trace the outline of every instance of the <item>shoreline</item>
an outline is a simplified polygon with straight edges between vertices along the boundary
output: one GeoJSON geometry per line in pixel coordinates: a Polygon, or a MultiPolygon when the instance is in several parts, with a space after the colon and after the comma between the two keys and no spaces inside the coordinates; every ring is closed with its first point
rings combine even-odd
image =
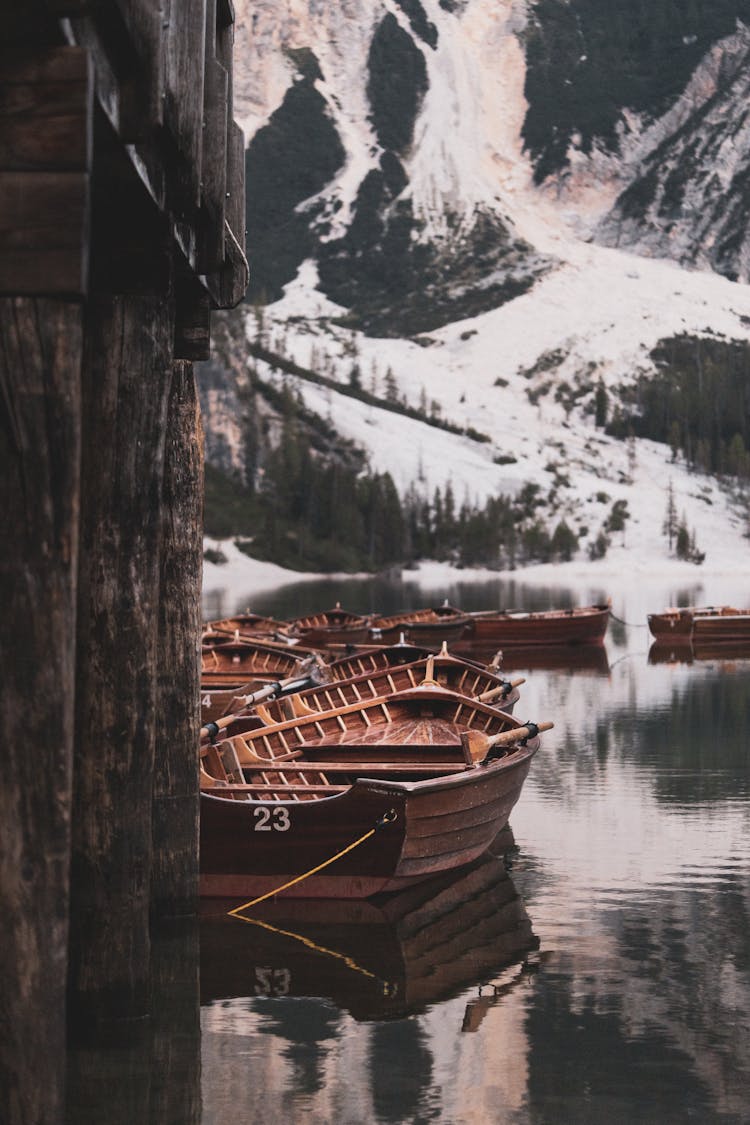
{"type": "Polygon", "coordinates": [[[717,594],[722,585],[734,590],[743,580],[737,564],[706,568],[677,559],[640,559],[624,547],[613,548],[603,560],[572,560],[501,571],[478,568],[459,568],[444,562],[424,561],[409,570],[394,568],[386,572],[336,573],[301,572],[289,570],[276,564],[253,559],[239,550],[232,540],[207,540],[204,549],[220,550],[228,560],[223,565],[204,560],[202,595],[204,606],[213,599],[235,605],[244,597],[269,593],[290,586],[319,582],[374,582],[385,577],[395,582],[414,582],[428,595],[430,590],[454,586],[495,582],[510,582],[531,586],[560,586],[575,590],[590,602],[598,599],[590,590],[609,588],[609,596],[626,588],[673,585],[701,592],[705,588],[715,592],[705,598],[709,604],[723,600],[717,594]]]}

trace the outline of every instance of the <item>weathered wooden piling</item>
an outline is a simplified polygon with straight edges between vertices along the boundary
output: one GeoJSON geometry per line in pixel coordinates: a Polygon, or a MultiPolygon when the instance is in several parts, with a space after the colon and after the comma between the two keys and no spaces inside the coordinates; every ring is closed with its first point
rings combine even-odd
{"type": "Polygon", "coordinates": [[[0,803],[0,1017],[0,1120],[9,1125],[63,1121],[66,1029],[149,1018],[154,975],[150,952],[153,918],[194,909],[197,866],[198,627],[201,555],[202,451],[191,360],[208,357],[211,309],[236,305],[245,291],[243,141],[231,112],[232,5],[229,0],[32,0],[0,10],[0,499],[7,526],[0,551],[3,607],[0,617],[0,704],[5,748],[0,803]]]}

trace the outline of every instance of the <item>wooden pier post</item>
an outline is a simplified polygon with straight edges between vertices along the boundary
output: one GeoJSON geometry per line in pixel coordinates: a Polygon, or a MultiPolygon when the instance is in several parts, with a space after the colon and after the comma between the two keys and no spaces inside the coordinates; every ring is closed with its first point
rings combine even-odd
{"type": "Polygon", "coordinates": [[[112,1018],[137,1018],[148,1014],[151,811],[155,743],[162,486],[168,398],[172,372],[172,319],[168,302],[158,297],[100,297],[89,301],[83,380],[81,502],[71,892],[70,973],[71,1021],[82,1026],[105,1012],[112,1018]]]}
{"type": "MultiPolygon", "coordinates": [[[[192,909],[197,873],[198,640],[201,555],[202,459],[199,418],[190,360],[208,358],[211,309],[235,306],[245,293],[243,141],[231,114],[232,3],[203,0],[167,5],[111,1],[27,0],[0,13],[0,496],[6,528],[0,547],[3,612],[0,616],[0,706],[5,752],[0,801],[0,1119],[4,1125],[60,1125],[64,1115],[66,1027],[91,1032],[101,1021],[147,1022],[153,981],[169,979],[150,962],[151,927],[161,918],[192,909]]],[[[177,994],[187,1007],[191,1055],[197,1005],[188,951],[177,994]]],[[[198,1097],[193,1089],[184,1104],[197,1115],[198,1097]]]]}
{"type": "Polygon", "coordinates": [[[195,910],[198,873],[198,828],[199,794],[197,766],[200,720],[199,682],[201,609],[203,440],[197,390],[191,361],[174,361],[168,404],[163,489],[160,582],[156,667],[155,757],[152,826],[153,860],[151,883],[152,914],[187,914],[195,910]]]}
{"type": "Polygon", "coordinates": [[[4,527],[0,566],[2,609],[0,616],[0,718],[3,747],[3,775],[0,794],[0,1122],[11,1124],[61,1121],[64,1072],[65,1012],[73,723],[78,523],[79,516],[81,304],[73,301],[0,298],[0,504],[4,527]]]}

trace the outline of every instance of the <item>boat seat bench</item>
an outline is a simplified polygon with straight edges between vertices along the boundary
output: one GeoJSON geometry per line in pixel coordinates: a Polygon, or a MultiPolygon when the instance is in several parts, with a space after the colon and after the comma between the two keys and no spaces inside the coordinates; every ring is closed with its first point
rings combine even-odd
{"type": "Polygon", "coordinates": [[[268,765],[253,764],[244,766],[245,773],[260,772],[312,772],[369,774],[374,773],[411,773],[450,774],[458,772],[463,768],[468,768],[464,763],[458,764],[454,761],[422,762],[407,761],[399,762],[366,762],[348,763],[344,761],[304,762],[290,762],[286,763],[269,760],[268,765]]]}

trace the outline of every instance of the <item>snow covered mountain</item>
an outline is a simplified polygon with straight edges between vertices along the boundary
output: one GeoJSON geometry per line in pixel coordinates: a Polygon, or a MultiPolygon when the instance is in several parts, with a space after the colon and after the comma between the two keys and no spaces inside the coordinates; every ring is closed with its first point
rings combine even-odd
{"type": "MultiPolygon", "coordinates": [[[[474,503],[533,484],[551,517],[564,517],[574,528],[584,556],[620,501],[631,517],[618,545],[646,560],[665,556],[664,511],[670,489],[710,567],[747,551],[746,468],[742,453],[749,448],[750,237],[749,0],[715,0],[687,5],[667,0],[407,0],[236,0],[235,115],[246,129],[249,253],[252,279],[246,318],[254,375],[270,385],[291,381],[307,405],[365,451],[373,469],[390,472],[402,493],[414,484],[429,494],[450,479],[456,498],[474,503]],[[650,382],[668,370],[682,387],[701,380],[708,346],[713,366],[733,372],[739,408],[725,404],[723,450],[735,439],[733,464],[691,451],[689,437],[668,443],[666,430],[643,416],[650,382]],[[410,409],[398,413],[384,407],[395,400],[410,409]]],[[[235,395],[247,372],[235,348],[233,373],[214,363],[205,377],[203,400],[209,458],[242,464],[243,444],[235,395]]]]}

